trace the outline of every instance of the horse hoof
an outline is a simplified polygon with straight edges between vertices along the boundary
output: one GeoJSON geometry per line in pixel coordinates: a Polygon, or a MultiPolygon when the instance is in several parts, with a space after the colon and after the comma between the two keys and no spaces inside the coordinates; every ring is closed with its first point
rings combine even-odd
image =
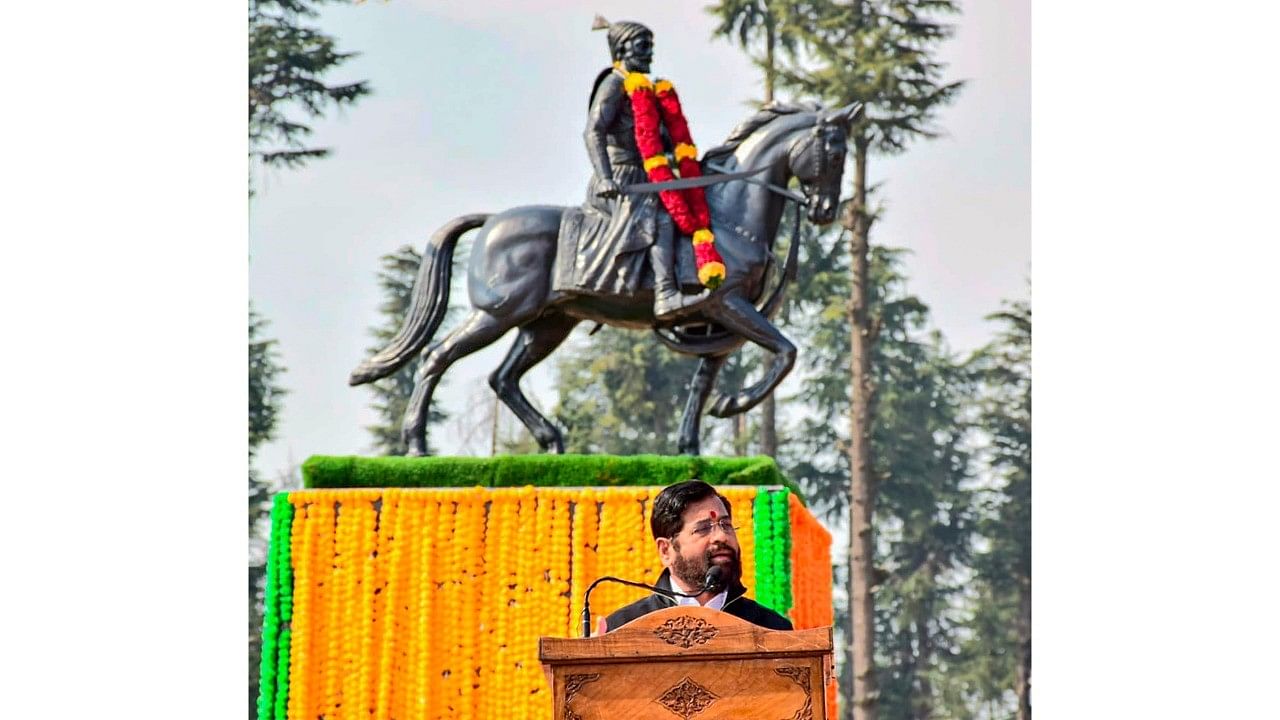
{"type": "Polygon", "coordinates": [[[709,411],[712,416],[720,418],[726,418],[732,415],[736,404],[733,397],[729,395],[718,395],[709,411]]]}
{"type": "Polygon", "coordinates": [[[373,374],[367,363],[363,363],[350,373],[348,380],[349,386],[357,386],[368,382],[374,379],[373,374]]]}

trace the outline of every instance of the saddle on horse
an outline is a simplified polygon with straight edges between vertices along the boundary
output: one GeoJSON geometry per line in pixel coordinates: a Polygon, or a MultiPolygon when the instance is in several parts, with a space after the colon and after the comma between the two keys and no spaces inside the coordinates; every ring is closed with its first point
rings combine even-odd
{"type": "MultiPolygon", "coordinates": [[[[658,223],[671,223],[670,218],[659,208],[654,194],[624,194],[617,202],[623,206],[618,213],[607,214],[590,201],[581,206],[566,209],[560,225],[553,279],[553,290],[606,296],[633,296],[654,290],[655,274],[648,251],[659,239],[658,223]]],[[[688,237],[674,237],[675,272],[681,291],[696,292],[701,289],[691,242],[688,237]]]]}

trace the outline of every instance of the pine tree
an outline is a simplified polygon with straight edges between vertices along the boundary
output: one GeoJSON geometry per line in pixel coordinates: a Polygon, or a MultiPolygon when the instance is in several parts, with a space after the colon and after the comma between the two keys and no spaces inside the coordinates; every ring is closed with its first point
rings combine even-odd
{"type": "Polygon", "coordinates": [[[1015,661],[1011,681],[1017,700],[1016,720],[1030,720],[1031,622],[1031,309],[1028,301],[1008,302],[1005,309],[987,317],[1003,324],[996,338],[976,355],[974,362],[984,391],[979,424],[990,439],[988,459],[996,484],[987,497],[987,511],[979,529],[989,548],[974,561],[981,581],[987,587],[988,603],[995,605],[982,611],[1013,620],[999,629],[1001,635],[980,637],[988,648],[1003,646],[1015,661]]]}
{"type": "Polygon", "coordinates": [[[784,403],[799,405],[805,410],[786,442],[780,444],[779,465],[802,486],[811,508],[830,526],[842,525],[848,484],[847,428],[839,421],[847,415],[849,403],[846,372],[848,364],[848,326],[844,308],[847,302],[849,282],[848,261],[841,242],[839,226],[822,229],[802,223],[798,261],[801,271],[789,293],[789,301],[795,310],[788,328],[801,349],[796,370],[801,379],[799,391],[793,396],[783,398],[784,403]]]}
{"type": "MultiPolygon", "coordinates": [[[[248,114],[249,156],[268,166],[296,168],[328,154],[327,148],[309,147],[304,141],[312,129],[295,115],[300,111],[308,118],[321,117],[329,105],[351,104],[370,91],[365,82],[327,85],[323,75],[354,55],[335,51],[335,39],[301,23],[303,19],[317,16],[316,6],[329,0],[248,0],[248,114]]],[[[277,357],[274,341],[261,336],[267,322],[249,309],[249,535],[249,717],[255,716],[258,685],[262,599],[271,496],[278,491],[298,486],[292,469],[273,479],[260,478],[253,467],[254,452],[274,436],[285,390],[275,383],[284,370],[277,357]]]]}
{"type": "Polygon", "coordinates": [[[924,333],[925,308],[907,308],[912,317],[897,321],[886,317],[881,341],[876,345],[873,372],[878,391],[873,441],[879,490],[875,519],[879,533],[876,552],[877,683],[880,689],[880,706],[886,717],[925,718],[953,714],[954,708],[947,707],[948,671],[960,648],[959,629],[969,620],[961,604],[964,579],[968,576],[974,519],[973,496],[968,484],[973,476],[965,417],[972,405],[972,390],[967,369],[948,354],[938,333],[924,333]],[[896,328],[913,325],[919,334],[902,332],[896,328]]]}
{"type": "MultiPolygon", "coordinates": [[[[872,374],[879,390],[873,410],[879,421],[872,439],[876,475],[886,488],[874,521],[887,531],[877,540],[872,581],[878,600],[875,643],[880,669],[877,674],[887,717],[917,717],[932,706],[951,714],[963,709],[945,678],[959,649],[959,628],[967,619],[959,604],[974,519],[971,493],[964,488],[972,474],[966,440],[972,392],[968,371],[945,352],[941,335],[929,331],[929,308],[908,291],[903,268],[904,251],[873,247],[870,256],[870,314],[883,329],[872,358],[872,374]]],[[[849,325],[846,310],[850,279],[841,228],[803,237],[800,258],[805,269],[796,288],[797,332],[804,340],[801,390],[793,400],[800,400],[808,412],[780,461],[786,473],[802,485],[811,507],[832,525],[846,527],[850,476],[848,426],[838,421],[848,414],[849,325]]],[[[847,596],[837,599],[837,636],[846,643],[852,632],[847,596]]],[[[842,657],[840,681],[846,708],[852,683],[852,664],[842,657]]],[[[836,567],[836,581],[848,580],[848,567],[836,567]]]]}
{"type": "MultiPolygon", "coordinates": [[[[378,283],[384,298],[379,310],[382,322],[369,330],[376,342],[367,350],[373,354],[385,347],[398,330],[406,317],[422,257],[420,253],[408,244],[380,257],[381,269],[378,274],[378,283]]],[[[414,379],[422,359],[416,357],[395,373],[368,385],[374,396],[373,406],[379,418],[376,423],[366,427],[373,437],[373,447],[376,452],[386,455],[404,455],[405,447],[401,437],[401,425],[414,385],[414,379]]],[[[431,429],[448,419],[448,414],[440,408],[439,403],[433,403],[429,409],[426,432],[429,449],[431,429]]],[[[441,326],[447,325],[455,315],[456,308],[451,307],[441,326]]]]}
{"type": "Polygon", "coordinates": [[[285,391],[278,381],[285,370],[279,359],[275,340],[265,337],[266,322],[250,306],[248,327],[248,381],[249,393],[248,416],[248,516],[250,544],[248,570],[249,612],[249,705],[251,716],[256,713],[263,595],[265,583],[266,549],[270,527],[270,508],[273,493],[280,485],[260,477],[254,467],[255,453],[262,444],[274,439],[285,391]]]}
{"type": "MultiPolygon", "coordinates": [[[[1018,698],[1015,692],[1017,669],[1016,648],[1017,598],[1006,593],[998,593],[983,576],[977,575],[967,599],[971,611],[966,623],[969,636],[962,642],[951,673],[951,684],[960,691],[951,706],[963,709],[956,717],[1011,720],[1015,717],[1018,698]]],[[[975,557],[975,565],[980,565],[984,560],[980,554],[975,557]]]]}
{"type": "Polygon", "coordinates": [[[605,327],[576,347],[568,348],[557,364],[559,400],[554,415],[566,434],[566,450],[571,453],[670,454],[678,444],[679,426],[687,396],[687,385],[696,367],[696,359],[675,354],[657,341],[652,334],[605,327]]]}
{"type": "Polygon", "coordinates": [[[249,0],[249,154],[267,166],[300,167],[310,160],[326,157],[330,149],[308,146],[306,139],[312,132],[311,127],[295,116],[300,112],[308,118],[322,117],[329,106],[349,105],[371,92],[367,82],[328,84],[325,74],[353,57],[355,53],[336,51],[336,39],[302,22],[318,15],[317,7],[328,0],[249,0]]]}
{"type": "Polygon", "coordinates": [[[805,51],[805,58],[778,73],[784,85],[834,106],[862,101],[867,111],[850,133],[853,156],[852,201],[840,220],[849,233],[852,281],[847,311],[851,327],[849,372],[851,393],[849,456],[853,471],[849,497],[851,569],[848,588],[853,618],[853,640],[848,651],[854,670],[854,698],[850,715],[861,720],[876,720],[878,695],[874,662],[874,608],[872,594],[874,552],[875,464],[872,441],[876,387],[872,375],[872,355],[881,330],[870,312],[869,238],[874,216],[868,204],[867,165],[870,153],[899,153],[912,138],[935,135],[930,126],[939,107],[955,98],[962,84],[941,81],[943,66],[933,58],[938,44],[951,35],[951,28],[930,18],[959,10],[952,0],[810,0],[798,7],[797,36],[805,51]]]}
{"type": "MultiPolygon", "coordinates": [[[[796,45],[790,19],[795,3],[778,0],[722,0],[714,5],[706,6],[705,10],[719,21],[712,35],[735,41],[763,72],[764,104],[774,102],[778,51],[794,53],[796,45]]],[[[760,404],[759,431],[759,453],[773,457],[778,456],[777,401],[776,392],[768,395],[760,404]]],[[[749,372],[772,362],[772,354],[739,352],[721,371],[721,376],[745,377],[749,372]]],[[[744,454],[749,412],[735,417],[735,454],[744,454]]]]}
{"type": "Polygon", "coordinates": [[[792,22],[797,3],[783,0],[721,0],[715,4],[706,6],[704,10],[716,19],[717,25],[713,30],[712,36],[735,41],[764,73],[764,91],[763,104],[773,102],[780,56],[783,53],[794,55],[797,44],[792,22]]]}

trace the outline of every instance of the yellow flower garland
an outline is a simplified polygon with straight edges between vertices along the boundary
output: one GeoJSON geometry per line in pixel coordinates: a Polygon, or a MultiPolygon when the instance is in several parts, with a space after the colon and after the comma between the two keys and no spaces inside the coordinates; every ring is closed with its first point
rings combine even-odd
{"type": "Polygon", "coordinates": [[[733,525],[738,528],[736,535],[740,549],[740,558],[743,582],[747,587],[747,597],[755,600],[755,556],[754,529],[752,515],[756,493],[756,487],[726,488],[719,490],[730,502],[730,509],[733,525]]]}
{"type": "MultiPolygon", "coordinates": [[[[655,581],[661,570],[647,524],[658,488],[560,489],[498,489],[301,491],[289,495],[295,509],[290,541],[294,580],[287,716],[294,720],[385,720],[407,718],[550,718],[549,690],[536,659],[538,636],[579,636],[581,597],[587,583],[604,574],[655,581]]],[[[825,560],[831,537],[794,498],[789,511],[793,544],[793,617],[798,628],[830,623],[830,565],[825,560]]],[[[756,488],[721,488],[733,508],[746,585],[755,586],[752,516],[756,488]]],[[[594,620],[646,593],[605,583],[592,595],[594,620]]]]}
{"type": "Polygon", "coordinates": [[[310,508],[295,494],[289,498],[295,510],[291,536],[291,555],[294,565],[294,610],[291,633],[295,640],[291,645],[289,674],[291,679],[290,693],[288,700],[288,714],[292,717],[306,716],[311,696],[310,681],[310,652],[312,645],[311,617],[314,588],[313,571],[316,534],[308,520],[309,516],[319,510],[310,508]]]}

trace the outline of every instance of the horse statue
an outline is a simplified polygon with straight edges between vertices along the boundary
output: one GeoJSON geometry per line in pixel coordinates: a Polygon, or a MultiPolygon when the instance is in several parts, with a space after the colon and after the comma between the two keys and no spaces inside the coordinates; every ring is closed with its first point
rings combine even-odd
{"type": "Polygon", "coordinates": [[[525,205],[494,214],[466,214],[447,222],[427,243],[404,324],[386,347],[360,364],[348,379],[353,387],[391,375],[421,351],[423,358],[401,428],[409,456],[426,454],[425,428],[432,394],[443,373],[456,361],[491,344],[512,328],[520,328],[517,339],[502,363],[489,377],[489,385],[530,431],[545,452],[564,453],[562,432],[530,404],[518,385],[523,375],[553,352],[582,320],[635,329],[652,329],[671,350],[700,357],[682,419],[678,449],[681,454],[698,455],[700,448],[700,420],[718,373],[729,355],[750,340],[773,355],[761,380],[737,392],[718,395],[709,413],[722,418],[748,411],[768,396],[793,367],[798,350],[771,322],[796,271],[797,241],[793,238],[781,279],[770,280],[777,269],[773,246],[787,200],[804,206],[809,221],[823,226],[835,219],[845,161],[847,133],[863,108],[856,104],[830,111],[770,104],[741,123],[721,146],[704,153],[704,176],[716,173],[739,176],[705,188],[716,245],[726,268],[726,279],[706,299],[664,323],[654,320],[652,288],[614,296],[557,288],[554,279],[561,220],[570,207],[525,205]],[[454,250],[462,233],[481,228],[473,243],[468,278],[471,313],[441,340],[432,341],[447,310],[454,250]],[[785,188],[793,177],[798,180],[803,194],[785,188]]]}

